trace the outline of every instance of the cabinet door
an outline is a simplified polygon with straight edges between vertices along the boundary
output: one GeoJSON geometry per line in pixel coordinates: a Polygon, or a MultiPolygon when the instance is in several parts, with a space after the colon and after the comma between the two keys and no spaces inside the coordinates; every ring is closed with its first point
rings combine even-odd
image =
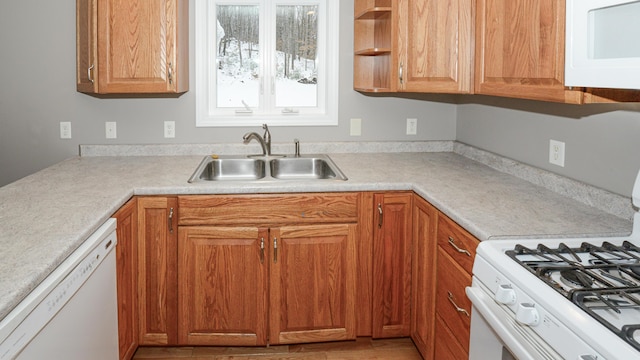
{"type": "Polygon", "coordinates": [[[271,268],[270,281],[270,344],[314,342],[355,339],[356,249],[357,224],[329,224],[324,225],[293,226],[271,229],[270,244],[273,252],[269,259],[271,268]]]}
{"type": "Polygon", "coordinates": [[[98,91],[98,84],[95,77],[97,62],[97,7],[96,0],[76,0],[76,75],[77,91],[93,93],[98,91]]]}
{"type": "Polygon", "coordinates": [[[156,0],[152,1],[140,0],[121,1],[117,0],[98,1],[97,39],[98,45],[98,73],[99,93],[174,93],[187,91],[186,82],[188,78],[186,53],[188,45],[186,34],[188,30],[188,0],[156,0]]]}
{"type": "Polygon", "coordinates": [[[476,15],[476,50],[475,93],[482,94],[573,103],[580,103],[582,99],[582,92],[566,90],[564,86],[565,16],[565,0],[477,0],[476,15]]]}
{"type": "Polygon", "coordinates": [[[113,216],[117,221],[116,269],[117,275],[118,321],[119,349],[119,359],[127,360],[132,358],[138,346],[138,298],[137,294],[138,288],[137,276],[138,272],[137,245],[137,203],[135,197],[117,211],[113,216]]]}
{"type": "Polygon", "coordinates": [[[400,59],[399,64],[399,90],[410,92],[451,93],[470,93],[472,89],[472,70],[473,66],[472,35],[472,20],[473,0],[399,0],[399,27],[398,39],[400,59]]]}
{"type": "Polygon", "coordinates": [[[267,253],[268,230],[248,227],[181,226],[179,230],[178,259],[179,279],[179,341],[181,345],[220,345],[235,346],[266,345],[267,311],[266,307],[268,252],[267,253]]]}
{"type": "Polygon", "coordinates": [[[139,275],[138,279],[139,315],[139,345],[172,345],[177,343],[177,223],[176,219],[177,203],[177,198],[155,197],[140,197],[138,201],[138,246],[139,275]]]}
{"type": "Polygon", "coordinates": [[[377,213],[374,229],[373,260],[373,326],[372,333],[373,338],[392,337],[410,336],[410,297],[411,275],[411,238],[412,234],[411,215],[412,193],[388,193],[384,194],[376,194],[373,199],[377,213]]]}
{"type": "Polygon", "coordinates": [[[433,206],[418,196],[414,196],[413,217],[413,241],[412,264],[412,302],[411,337],[423,358],[429,360],[434,359],[433,349],[436,279],[436,257],[437,245],[436,236],[438,212],[433,206]]]}

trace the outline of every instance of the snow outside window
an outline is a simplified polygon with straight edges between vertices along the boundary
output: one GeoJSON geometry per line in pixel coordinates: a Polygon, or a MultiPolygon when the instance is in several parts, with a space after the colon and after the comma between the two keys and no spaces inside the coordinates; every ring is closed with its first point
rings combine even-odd
{"type": "Polygon", "coordinates": [[[338,91],[338,0],[196,0],[196,126],[258,126],[264,123],[271,125],[337,125],[338,91]]]}

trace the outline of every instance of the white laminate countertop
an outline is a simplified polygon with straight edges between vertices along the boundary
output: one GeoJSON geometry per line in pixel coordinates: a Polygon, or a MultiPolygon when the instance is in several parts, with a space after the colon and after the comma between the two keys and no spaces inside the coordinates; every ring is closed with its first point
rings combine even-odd
{"type": "Polygon", "coordinates": [[[284,181],[280,180],[229,182],[186,183],[204,155],[172,156],[92,156],[71,158],[13,183],[0,188],[0,301],[0,320],[4,317],[94,231],[133,195],[298,192],[413,190],[481,240],[520,237],[619,236],[631,233],[632,223],[629,218],[613,215],[479,162],[452,151],[440,152],[334,153],[328,154],[348,177],[349,181],[284,181]]]}

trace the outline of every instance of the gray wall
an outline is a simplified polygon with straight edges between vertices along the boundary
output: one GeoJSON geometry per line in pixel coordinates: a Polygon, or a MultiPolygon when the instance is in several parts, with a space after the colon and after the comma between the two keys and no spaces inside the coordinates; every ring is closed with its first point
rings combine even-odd
{"type": "MultiPolygon", "coordinates": [[[[195,128],[195,66],[191,55],[190,91],[176,99],[99,99],[75,92],[75,1],[20,0],[0,2],[0,119],[0,186],[67,158],[78,154],[78,144],[133,143],[240,143],[243,135],[249,128],[195,128]],[[176,139],[163,139],[163,124],[165,120],[176,120],[176,139]],[[73,139],[59,140],[59,121],[71,121],[73,139]],[[116,121],[118,138],[114,140],[105,139],[104,121],[116,121]]],[[[292,127],[272,129],[273,142],[288,142],[297,136],[301,141],[420,140],[455,140],[455,105],[450,97],[433,97],[436,101],[393,98],[368,97],[352,90],[353,66],[353,1],[340,1],[340,90],[339,127],[292,127]],[[349,121],[351,117],[363,118],[362,137],[349,136],[349,121]],[[405,120],[408,116],[419,119],[417,136],[405,136],[405,120]]],[[[192,19],[195,6],[191,0],[190,9],[192,19]]],[[[191,35],[195,24],[190,21],[191,35]]],[[[190,51],[194,53],[192,36],[190,51]]]]}
{"type": "MultiPolygon", "coordinates": [[[[457,140],[628,196],[640,163],[640,105],[575,106],[477,96],[454,97],[433,95],[387,98],[362,95],[352,90],[353,0],[342,0],[340,22],[342,36],[340,46],[340,92],[339,127],[286,127],[273,129],[274,142],[287,142],[296,136],[303,141],[457,140]],[[551,138],[566,142],[566,168],[559,168],[548,164],[548,142],[551,138]],[[363,134],[359,137],[349,137],[349,119],[353,117],[363,118],[363,134]],[[418,117],[418,136],[404,136],[406,117],[418,117]]],[[[0,140],[0,186],[69,157],[77,155],[79,144],[140,143],[238,143],[247,128],[196,128],[194,113],[195,101],[193,89],[178,99],[99,99],[75,92],[75,1],[20,0],[0,2],[0,140]],[[177,138],[168,140],[163,138],[163,124],[165,120],[176,120],[177,138]],[[59,140],[59,121],[72,121],[73,139],[59,140]],[[105,140],[104,121],[117,121],[118,140],[105,140]]],[[[194,75],[191,71],[191,88],[195,89],[194,75]]],[[[193,0],[190,10],[193,18],[193,0]]]]}
{"type": "Polygon", "coordinates": [[[541,168],[626,196],[630,196],[634,180],[640,168],[640,104],[570,105],[522,100],[505,99],[480,96],[463,96],[457,109],[457,140],[541,168]],[[565,142],[565,168],[549,164],[549,139],[565,142]]]}

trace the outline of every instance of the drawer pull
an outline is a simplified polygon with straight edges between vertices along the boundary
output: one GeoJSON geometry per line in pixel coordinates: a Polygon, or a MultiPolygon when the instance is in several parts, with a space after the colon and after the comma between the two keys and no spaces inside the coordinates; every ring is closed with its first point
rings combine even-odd
{"type": "Polygon", "coordinates": [[[455,244],[455,240],[450,236],[448,238],[448,242],[457,252],[466,254],[467,256],[471,257],[471,253],[467,250],[459,247],[455,244]]]}
{"type": "Polygon", "coordinates": [[[452,293],[448,291],[448,299],[449,301],[454,307],[457,312],[462,313],[468,317],[470,317],[470,315],[468,311],[463,308],[459,307],[454,301],[452,293]]]}
{"type": "Polygon", "coordinates": [[[378,204],[378,210],[379,216],[378,223],[378,227],[381,228],[383,224],[383,210],[381,204],[378,204]]]}

